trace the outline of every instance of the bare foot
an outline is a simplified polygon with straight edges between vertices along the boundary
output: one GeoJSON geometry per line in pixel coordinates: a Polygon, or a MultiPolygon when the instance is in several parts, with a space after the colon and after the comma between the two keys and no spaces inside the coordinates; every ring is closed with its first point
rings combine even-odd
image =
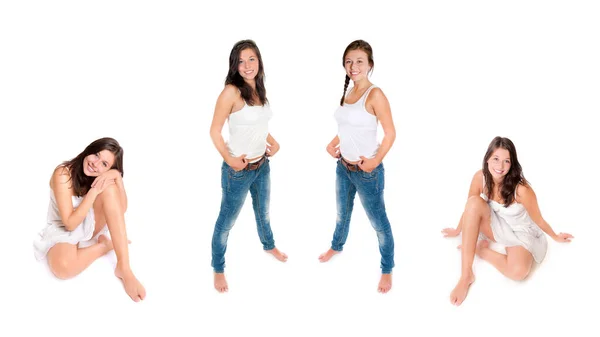
{"type": "Polygon", "coordinates": [[[468,276],[460,278],[456,286],[453,290],[450,295],[450,302],[454,305],[459,306],[463,302],[467,295],[470,285],[475,281],[474,275],[471,270],[468,276]]]}
{"type": "Polygon", "coordinates": [[[100,235],[98,238],[98,244],[104,245],[106,247],[106,251],[107,253],[113,249],[113,244],[111,240],[106,236],[104,235],[100,235]]]}
{"type": "Polygon", "coordinates": [[[227,292],[228,290],[228,286],[224,273],[214,273],[214,286],[217,291],[221,293],[227,292]]]}
{"type": "Polygon", "coordinates": [[[490,244],[490,242],[486,240],[483,240],[479,241],[476,247],[476,253],[479,257],[480,256],[481,250],[487,248],[489,248],[490,244]]]}
{"type": "Polygon", "coordinates": [[[391,273],[387,274],[382,274],[378,287],[378,292],[382,293],[383,294],[387,293],[391,288],[392,286],[392,278],[391,273]]]}
{"type": "Polygon", "coordinates": [[[340,251],[336,251],[330,248],[327,252],[324,253],[319,256],[319,261],[322,262],[326,262],[330,260],[333,256],[339,253],[340,253],[340,251]]]}
{"type": "Polygon", "coordinates": [[[288,256],[284,253],[280,252],[277,248],[272,248],[274,249],[268,250],[266,252],[271,254],[278,260],[282,262],[286,262],[288,258],[288,256]]]}
{"type": "Polygon", "coordinates": [[[124,270],[118,266],[115,270],[115,275],[122,280],[126,293],[136,302],[145,299],[146,295],[145,287],[139,282],[130,269],[124,270]]]}

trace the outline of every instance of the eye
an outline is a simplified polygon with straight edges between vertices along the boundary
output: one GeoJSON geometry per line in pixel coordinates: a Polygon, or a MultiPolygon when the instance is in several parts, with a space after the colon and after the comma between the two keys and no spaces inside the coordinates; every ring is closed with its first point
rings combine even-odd
{"type": "Polygon", "coordinates": [[[493,161],[497,162],[498,160],[498,158],[493,158],[493,161]]]}
{"type": "Polygon", "coordinates": [[[103,166],[106,167],[108,167],[108,164],[105,162],[103,162],[103,166]]]}
{"type": "Polygon", "coordinates": [[[364,61],[360,60],[356,63],[362,64],[363,62],[364,61]]]}
{"type": "Polygon", "coordinates": [[[510,164],[510,160],[505,160],[505,163],[510,164]]]}
{"type": "Polygon", "coordinates": [[[350,60],[345,60],[347,61],[344,63],[349,64],[352,62],[350,60]]]}

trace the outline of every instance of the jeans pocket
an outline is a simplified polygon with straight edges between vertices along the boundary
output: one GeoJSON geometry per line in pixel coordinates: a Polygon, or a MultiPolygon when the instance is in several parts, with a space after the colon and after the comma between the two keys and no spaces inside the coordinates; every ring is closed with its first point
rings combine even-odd
{"type": "Polygon", "coordinates": [[[243,169],[239,171],[235,171],[233,168],[229,167],[229,175],[230,179],[235,180],[244,180],[246,176],[247,170],[243,169]]]}

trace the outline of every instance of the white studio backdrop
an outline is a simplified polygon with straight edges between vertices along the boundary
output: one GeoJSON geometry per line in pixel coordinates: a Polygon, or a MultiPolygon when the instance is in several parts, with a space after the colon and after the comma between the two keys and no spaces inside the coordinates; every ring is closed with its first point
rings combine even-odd
{"type": "Polygon", "coordinates": [[[56,336],[151,333],[182,335],[275,335],[286,336],[348,334],[428,335],[434,333],[457,336],[567,333],[578,335],[594,331],[591,312],[582,308],[599,300],[595,241],[598,236],[597,197],[599,88],[598,5],[592,1],[422,1],[418,2],[350,1],[280,3],[256,2],[60,1],[52,2],[14,1],[0,4],[0,128],[3,187],[0,201],[5,237],[0,248],[3,271],[0,280],[0,308],[8,313],[0,327],[0,335],[42,334],[56,336]],[[290,257],[283,265],[261,250],[249,197],[230,235],[226,259],[230,293],[218,294],[213,288],[209,246],[220,203],[220,160],[208,134],[214,107],[227,73],[229,53],[235,42],[249,38],[257,42],[265,64],[267,95],[274,113],[269,129],[282,148],[271,161],[271,222],[277,246],[290,257]],[[148,290],[147,299],[141,305],[131,302],[112,273],[116,259],[111,252],[77,277],[65,282],[54,278],[44,262],[34,261],[31,242],[44,225],[48,204],[50,174],[56,165],[79,154],[92,140],[107,136],[116,138],[125,149],[125,184],[130,201],[126,218],[133,270],[148,290]],[[380,273],[377,240],[357,197],[345,252],[323,265],[316,258],[329,248],[335,225],[335,162],[324,149],[337,132],[333,115],[343,91],[342,52],[354,39],[364,39],[373,46],[375,66],[371,79],[389,99],[397,132],[396,142],[384,161],[386,173],[386,202],[397,248],[393,290],[384,296],[375,292],[380,273]],[[555,230],[572,233],[576,238],[568,245],[550,241],[546,259],[524,283],[507,280],[490,265],[476,258],[474,268],[477,278],[461,308],[450,306],[448,297],[460,274],[459,239],[442,239],[440,229],[457,225],[473,174],[480,168],[487,145],[498,134],[514,141],[524,173],[536,192],[542,214],[555,230]]]}

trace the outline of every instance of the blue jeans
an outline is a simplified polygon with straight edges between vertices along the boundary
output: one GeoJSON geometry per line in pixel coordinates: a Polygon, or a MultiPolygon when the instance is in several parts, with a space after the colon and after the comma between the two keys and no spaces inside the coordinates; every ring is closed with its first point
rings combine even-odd
{"type": "Polygon", "coordinates": [[[223,273],[225,265],[225,254],[229,232],[233,226],[235,221],[241,210],[249,190],[250,192],[257,225],[258,235],[265,251],[275,248],[275,245],[270,225],[269,211],[270,191],[270,172],[269,161],[268,157],[265,161],[258,169],[250,171],[245,169],[237,172],[233,170],[230,166],[223,162],[222,169],[221,183],[222,187],[222,198],[219,215],[215,225],[212,241],[212,260],[211,265],[216,273],[223,273]]]}
{"type": "Polygon", "coordinates": [[[391,227],[388,219],[386,213],[384,201],[384,168],[382,163],[370,173],[362,171],[355,172],[348,170],[338,159],[336,175],[337,219],[331,248],[336,251],[342,251],[348,235],[350,221],[354,203],[354,199],[357,192],[368,217],[377,234],[381,259],[381,268],[383,274],[391,273],[394,263],[394,242],[391,227]]]}

